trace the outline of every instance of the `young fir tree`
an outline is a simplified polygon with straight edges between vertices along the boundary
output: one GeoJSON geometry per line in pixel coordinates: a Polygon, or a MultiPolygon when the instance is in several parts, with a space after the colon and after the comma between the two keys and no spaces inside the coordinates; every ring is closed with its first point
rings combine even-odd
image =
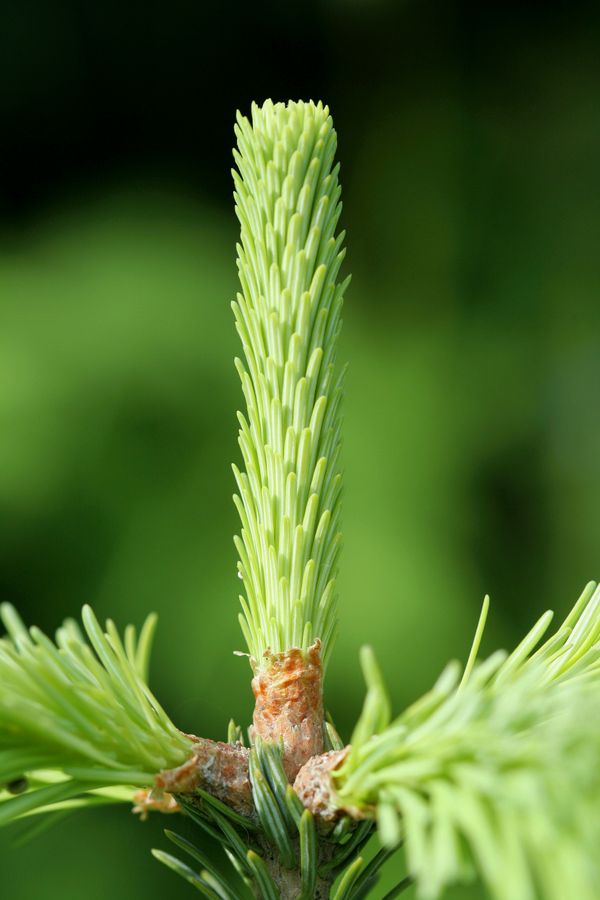
{"type": "Polygon", "coordinates": [[[595,900],[600,894],[600,715],[600,590],[590,583],[562,626],[539,647],[552,619],[547,612],[511,654],[499,652],[479,663],[477,655],[488,607],[487,598],[466,667],[450,664],[429,693],[395,719],[372,651],[364,649],[361,660],[367,687],[363,710],[347,747],[323,716],[323,673],[333,645],[337,621],[335,581],[340,543],[340,405],[344,380],[335,360],[345,282],[338,278],[343,257],[335,131],[327,108],[318,103],[267,104],[238,119],[235,183],[236,209],[241,226],[238,262],[241,291],[233,307],[246,361],[237,360],[247,411],[239,416],[243,472],[235,468],[241,531],[236,541],[244,590],[240,623],[248,645],[256,704],[247,747],[241,729],[231,723],[228,744],[180,733],[148,688],[146,678],[155,619],[150,616],[139,634],[129,625],[122,639],[110,620],[103,631],[88,606],[83,611],[83,630],[71,620],[58,629],[54,643],[36,628],[26,629],[10,605],[1,610],[7,633],[0,646],[0,823],[118,801],[134,802],[143,818],[151,810],[188,815],[198,826],[198,847],[171,831],[164,832],[188,862],[158,849],[153,853],[205,896],[217,900],[244,898],[364,898],[375,888],[381,866],[403,847],[408,875],[386,897],[397,897],[414,880],[419,897],[439,898],[449,884],[478,875],[496,900],[595,900]],[[226,879],[201,849],[204,832],[218,839],[231,865],[226,879]],[[360,852],[376,830],[383,848],[367,863],[360,852]]]}

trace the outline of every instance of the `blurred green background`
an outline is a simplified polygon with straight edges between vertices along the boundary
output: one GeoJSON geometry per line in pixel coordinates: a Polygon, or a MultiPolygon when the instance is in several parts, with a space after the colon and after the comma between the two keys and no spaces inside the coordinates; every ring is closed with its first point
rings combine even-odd
{"type": "MultiPolygon", "coordinates": [[[[449,657],[466,657],[484,592],[494,602],[483,650],[510,645],[548,606],[564,614],[586,581],[600,575],[600,297],[600,96],[599,14],[586,5],[345,0],[244,4],[78,2],[2,0],[0,39],[0,110],[4,127],[0,248],[0,596],[48,631],[87,602],[122,625],[155,610],[161,615],[151,683],[180,728],[221,739],[230,716],[247,724],[252,709],[247,662],[231,654],[243,644],[238,628],[231,462],[238,459],[235,411],[242,397],[231,359],[239,351],[229,306],[236,290],[235,239],[229,170],[235,108],[248,112],[251,99],[321,98],[331,105],[339,136],[351,287],[348,294],[341,357],[350,361],[345,412],[345,547],[340,583],[341,630],[327,682],[327,703],[347,738],[363,697],[356,652],[368,640],[378,652],[398,711],[429,686],[449,657]]],[[[150,858],[148,847],[165,845],[160,817],[140,825],[125,808],[77,815],[25,847],[15,846],[16,831],[0,833],[3,895],[12,900],[159,900],[189,896],[186,886],[150,858]]],[[[477,886],[451,896],[479,898],[477,886]]]]}

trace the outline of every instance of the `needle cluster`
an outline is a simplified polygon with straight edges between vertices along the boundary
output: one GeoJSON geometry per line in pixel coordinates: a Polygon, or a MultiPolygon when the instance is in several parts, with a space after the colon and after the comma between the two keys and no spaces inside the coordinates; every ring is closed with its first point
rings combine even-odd
{"type": "Polygon", "coordinates": [[[341,539],[339,528],[341,477],[339,468],[342,374],[336,374],[336,350],[345,282],[337,281],[343,257],[343,232],[335,236],[341,210],[338,165],[333,166],[337,138],[327,106],[303,102],[284,104],[267,101],[261,108],[253,104],[251,121],[239,114],[236,129],[238,149],[233,152],[238,169],[234,172],[236,212],[242,229],[237,259],[241,289],[233,306],[236,324],[243,346],[245,361],[237,360],[247,411],[239,414],[239,441],[246,471],[234,467],[239,493],[235,498],[242,526],[236,545],[239,555],[239,572],[245,588],[240,621],[252,657],[259,666],[265,651],[278,652],[294,647],[306,650],[320,638],[325,661],[330,651],[336,626],[335,578],[341,539]]]}

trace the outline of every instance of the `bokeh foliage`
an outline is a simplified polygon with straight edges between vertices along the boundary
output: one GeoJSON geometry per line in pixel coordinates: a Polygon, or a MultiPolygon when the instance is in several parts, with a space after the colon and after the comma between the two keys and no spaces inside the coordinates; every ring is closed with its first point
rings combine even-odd
{"type": "MultiPolygon", "coordinates": [[[[151,684],[178,726],[223,738],[229,716],[246,723],[252,711],[246,664],[229,653],[239,647],[231,461],[238,460],[235,413],[241,399],[232,360],[238,348],[229,306],[236,289],[235,238],[228,174],[234,108],[266,96],[322,96],[332,107],[339,136],[349,257],[354,278],[347,302],[340,358],[350,360],[345,411],[345,541],[340,580],[340,634],[328,673],[328,703],[344,736],[350,734],[363,696],[357,649],[366,639],[376,647],[397,711],[428,688],[449,656],[466,656],[482,595],[491,592],[492,606],[484,649],[511,645],[547,606],[566,614],[568,601],[600,570],[600,421],[595,412],[600,385],[598,212],[600,121],[596,105],[600,73],[593,47],[598,23],[582,12],[566,22],[548,6],[542,22],[526,10],[482,13],[452,2],[436,22],[430,4],[360,4],[358,0],[272,14],[263,42],[280,32],[289,51],[313,35],[319,63],[311,74],[283,73],[275,60],[241,55],[212,99],[219,41],[208,52],[214,71],[200,69],[188,8],[163,9],[172,43],[167,53],[148,23],[138,45],[133,15],[116,34],[117,7],[106,6],[105,22],[87,22],[96,58],[114,59],[114,84],[92,70],[93,90],[79,78],[85,44],[73,8],[53,20],[38,80],[28,76],[17,53],[3,53],[3,63],[13,66],[3,107],[23,125],[24,167],[11,170],[11,205],[3,209],[0,260],[0,595],[48,632],[85,602],[122,625],[156,609],[160,617],[151,684]],[[55,148],[65,147],[65,170],[52,163],[55,148]],[[205,99],[216,118],[196,116],[205,99]],[[138,72],[150,72],[146,94],[138,72]],[[148,45],[161,62],[154,72],[148,45]]],[[[188,892],[148,857],[148,846],[161,844],[161,820],[138,825],[122,810],[81,814],[20,850],[0,835],[3,876],[12,900],[39,900],[89,898],[183,897],[188,892]]],[[[40,4],[37,24],[19,26],[32,56],[44,33],[40,4]]],[[[211,12],[211,34],[226,22],[211,12]]],[[[479,898],[477,888],[454,896],[479,898]]]]}

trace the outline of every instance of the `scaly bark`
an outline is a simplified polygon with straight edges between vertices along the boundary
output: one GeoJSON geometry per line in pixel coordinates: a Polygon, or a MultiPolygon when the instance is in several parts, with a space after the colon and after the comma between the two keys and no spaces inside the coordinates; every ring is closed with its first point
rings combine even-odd
{"type": "Polygon", "coordinates": [[[193,800],[197,788],[202,788],[228,805],[237,812],[247,816],[252,815],[254,808],[253,804],[248,762],[249,750],[241,745],[213,741],[208,739],[194,737],[194,751],[192,757],[184,764],[174,769],[162,771],[155,778],[156,789],[174,795],[188,796],[193,800]]]}

